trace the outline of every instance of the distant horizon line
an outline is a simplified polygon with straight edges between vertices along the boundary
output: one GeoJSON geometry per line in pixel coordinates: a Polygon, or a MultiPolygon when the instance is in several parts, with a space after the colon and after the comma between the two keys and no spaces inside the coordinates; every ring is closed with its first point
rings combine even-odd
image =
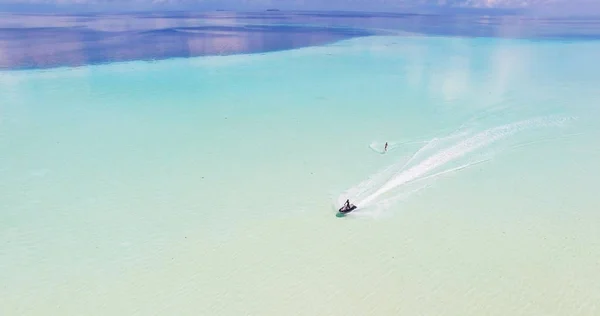
{"type": "Polygon", "coordinates": [[[364,14],[380,16],[388,15],[391,17],[404,14],[427,15],[457,15],[464,14],[497,16],[506,15],[514,15],[544,17],[577,18],[589,18],[600,19],[600,11],[590,10],[548,10],[544,8],[523,7],[519,8],[499,7],[446,6],[416,5],[411,6],[405,5],[389,7],[367,8],[363,7],[345,8],[318,8],[314,7],[294,8],[287,6],[256,6],[241,8],[224,5],[220,7],[212,5],[201,4],[187,5],[129,5],[125,6],[105,5],[70,4],[66,5],[0,3],[0,14],[70,14],[74,15],[81,14],[133,14],[188,13],[206,13],[223,12],[246,13],[307,13],[311,14],[324,13],[357,14],[364,14]]]}
{"type": "Polygon", "coordinates": [[[0,13],[78,13],[82,14],[91,13],[127,14],[138,13],[162,13],[185,12],[225,12],[248,13],[263,13],[267,12],[274,13],[341,13],[389,15],[414,14],[464,13],[480,13],[485,12],[491,14],[513,14],[524,13],[529,10],[521,8],[492,8],[470,7],[450,7],[412,6],[390,9],[368,9],[354,8],[348,9],[320,8],[286,8],[272,7],[239,9],[223,7],[185,6],[156,6],[120,8],[114,8],[114,6],[73,4],[67,5],[54,5],[46,4],[42,5],[22,4],[17,5],[13,4],[0,4],[0,13]]]}

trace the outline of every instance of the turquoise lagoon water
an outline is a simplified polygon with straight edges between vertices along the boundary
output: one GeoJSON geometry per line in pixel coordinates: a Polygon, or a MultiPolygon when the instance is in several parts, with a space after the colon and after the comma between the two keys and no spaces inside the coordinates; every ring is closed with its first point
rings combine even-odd
{"type": "Polygon", "coordinates": [[[0,116],[0,283],[1,315],[165,315],[596,315],[600,310],[600,213],[596,184],[600,176],[599,107],[600,41],[544,41],[486,38],[402,36],[377,36],[345,40],[328,45],[260,54],[128,62],[70,68],[0,72],[0,116]],[[336,217],[336,210],[347,197],[362,207],[343,218],[336,217]],[[385,141],[393,145],[385,155],[377,152],[385,141]]]}

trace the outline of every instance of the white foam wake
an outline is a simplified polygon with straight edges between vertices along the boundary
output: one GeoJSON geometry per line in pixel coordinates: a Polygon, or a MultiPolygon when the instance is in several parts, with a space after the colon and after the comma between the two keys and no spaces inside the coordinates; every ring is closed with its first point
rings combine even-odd
{"type": "MultiPolygon", "coordinates": [[[[470,136],[463,133],[451,135],[443,138],[435,138],[428,142],[406,161],[389,167],[350,189],[338,197],[338,206],[348,199],[357,206],[359,210],[384,204],[389,205],[390,201],[394,201],[408,196],[404,194],[383,199],[383,196],[400,187],[427,179],[432,179],[445,174],[458,171],[489,160],[487,159],[467,163],[458,167],[443,170],[449,163],[516,133],[529,128],[560,125],[565,122],[568,118],[555,118],[546,117],[522,121],[491,128],[470,136]],[[450,140],[454,140],[453,144],[431,152],[450,140]],[[464,138],[456,143],[456,138],[464,138]],[[426,157],[420,160],[422,156],[426,157]]],[[[420,191],[426,185],[412,191],[420,191]]]]}

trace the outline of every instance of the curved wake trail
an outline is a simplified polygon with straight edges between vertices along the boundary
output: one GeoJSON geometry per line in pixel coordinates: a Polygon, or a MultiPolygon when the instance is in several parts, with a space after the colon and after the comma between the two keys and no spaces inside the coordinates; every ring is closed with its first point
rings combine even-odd
{"type": "MultiPolygon", "coordinates": [[[[428,142],[400,166],[399,170],[390,176],[390,170],[394,169],[394,166],[388,168],[349,190],[337,200],[343,202],[348,198],[360,209],[384,203],[389,205],[388,200],[378,201],[382,196],[399,187],[418,181],[435,178],[444,174],[457,171],[487,161],[488,159],[473,162],[454,168],[439,171],[433,174],[431,172],[438,170],[449,163],[516,133],[529,128],[549,126],[562,124],[566,119],[562,118],[554,119],[546,117],[521,121],[492,128],[485,130],[427,156],[424,160],[410,167],[410,165],[427,152],[433,150],[442,140],[455,139],[466,134],[453,135],[443,138],[435,138],[428,142]],[[377,188],[377,183],[384,183],[377,188]]],[[[396,200],[394,197],[389,200],[396,200]]]]}

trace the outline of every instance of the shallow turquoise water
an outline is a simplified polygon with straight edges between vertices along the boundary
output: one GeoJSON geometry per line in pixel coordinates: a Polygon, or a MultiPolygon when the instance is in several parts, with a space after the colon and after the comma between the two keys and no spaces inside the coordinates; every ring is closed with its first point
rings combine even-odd
{"type": "MultiPolygon", "coordinates": [[[[409,314],[492,315],[521,314],[596,315],[599,301],[600,213],[594,185],[600,175],[599,111],[600,43],[429,37],[372,37],[345,41],[327,46],[255,55],[174,59],[154,63],[132,62],[74,68],[0,73],[0,208],[0,267],[2,314],[125,314],[232,315],[247,314],[352,315],[405,313],[409,314]],[[418,178],[487,158],[491,160],[426,181],[427,187],[412,195],[409,183],[393,189],[407,195],[383,208],[336,219],[334,199],[384,168],[406,162],[424,143],[400,145],[383,156],[368,149],[373,142],[424,142],[451,134],[462,126],[470,134],[440,143],[447,156],[470,147],[463,155],[418,178]],[[531,124],[514,134],[503,134],[492,144],[487,133],[476,149],[470,137],[491,128],[538,118],[552,123],[541,127],[531,124]]],[[[412,159],[412,166],[426,166],[422,163],[444,157],[428,150],[412,159]]],[[[385,182],[377,180],[369,189],[381,188],[385,182]]],[[[397,179],[398,174],[387,173],[385,179],[397,179]]]]}

